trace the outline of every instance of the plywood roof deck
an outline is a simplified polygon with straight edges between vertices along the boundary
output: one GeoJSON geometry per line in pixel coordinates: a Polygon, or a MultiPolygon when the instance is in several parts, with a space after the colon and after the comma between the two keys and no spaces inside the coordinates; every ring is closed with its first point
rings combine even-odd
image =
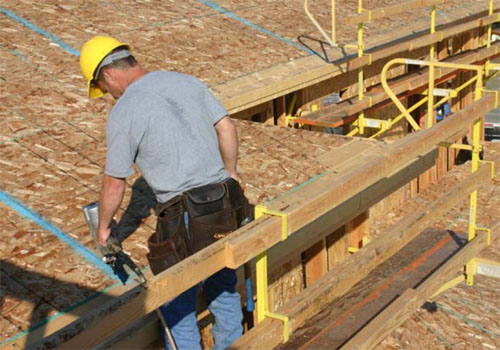
{"type": "MultiPolygon", "coordinates": [[[[7,0],[0,15],[0,165],[0,189],[90,250],[94,248],[81,212],[81,206],[97,199],[105,153],[104,134],[105,116],[113,102],[109,97],[95,101],[87,99],[75,52],[64,48],[5,14],[9,11],[58,38],[76,51],[87,39],[98,34],[112,35],[132,45],[137,58],[149,69],[169,69],[196,75],[212,87],[223,101],[236,91],[235,87],[252,81],[251,87],[266,83],[266,74],[274,74],[269,69],[284,65],[300,69],[303,59],[323,64],[321,59],[300,48],[299,36],[320,38],[303,13],[301,0],[251,1],[217,1],[223,13],[210,1],[167,2],[163,1],[76,1],[72,2],[46,1],[42,2],[7,0]],[[256,24],[250,26],[234,16],[256,24]],[[269,30],[267,34],[257,27],[269,30]]],[[[116,282],[79,256],[68,246],[33,222],[25,219],[4,202],[0,202],[2,235],[0,241],[3,304],[0,317],[0,343],[78,303],[116,282]]],[[[347,138],[238,122],[241,144],[240,172],[251,201],[261,203],[276,197],[322,172],[325,168],[318,159],[324,154],[351,141],[347,138]]],[[[125,202],[132,198],[133,214],[127,224],[139,225],[137,232],[126,241],[124,249],[145,266],[146,238],[154,228],[154,217],[148,216],[153,202],[137,176],[130,179],[125,202]]],[[[423,9],[418,15],[408,14],[367,26],[367,46],[375,46],[428,27],[429,13],[423,9]]],[[[453,0],[439,7],[438,23],[447,23],[464,17],[476,15],[487,8],[487,1],[453,0]]],[[[311,2],[311,10],[326,28],[330,22],[327,0],[311,2]]],[[[355,38],[355,26],[339,26],[338,35],[341,41],[350,42],[355,38]]],[[[338,19],[355,13],[357,0],[342,1],[338,19]]],[[[366,3],[367,8],[398,3],[394,0],[366,3]]]]}

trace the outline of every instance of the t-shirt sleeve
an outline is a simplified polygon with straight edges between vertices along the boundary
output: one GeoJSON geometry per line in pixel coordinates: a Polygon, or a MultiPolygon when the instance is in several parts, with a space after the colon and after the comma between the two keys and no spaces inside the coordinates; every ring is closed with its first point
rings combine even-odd
{"type": "Polygon", "coordinates": [[[109,116],[106,131],[106,140],[107,146],[106,159],[105,174],[115,177],[121,178],[125,178],[135,173],[133,167],[134,161],[137,153],[138,147],[131,134],[129,128],[126,124],[126,118],[120,118],[122,122],[118,122],[109,116]]]}
{"type": "Polygon", "coordinates": [[[213,124],[215,124],[221,119],[229,113],[227,111],[221,103],[212,93],[207,86],[203,84],[204,90],[205,102],[209,117],[213,124]]]}

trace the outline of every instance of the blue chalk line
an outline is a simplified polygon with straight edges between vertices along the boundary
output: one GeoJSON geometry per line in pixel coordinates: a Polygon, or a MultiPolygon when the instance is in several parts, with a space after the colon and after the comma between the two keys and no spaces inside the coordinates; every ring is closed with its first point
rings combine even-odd
{"type": "Polygon", "coordinates": [[[0,191],[0,200],[9,206],[21,215],[26,218],[37,223],[37,224],[53,234],[59,239],[70,246],[72,248],[91,263],[102,270],[110,277],[115,278],[114,274],[110,266],[103,262],[96,254],[62,231],[40,216],[3,191],[0,191]]]}
{"type": "Polygon", "coordinates": [[[55,36],[51,34],[46,31],[39,28],[33,24],[28,21],[21,18],[12,12],[4,8],[0,8],[0,12],[17,21],[21,23],[30,29],[44,36],[52,41],[56,43],[62,48],[74,55],[80,56],[80,53],[76,50],[72,48],[61,40],[55,36]]]}
{"type": "Polygon", "coordinates": [[[273,37],[289,44],[310,54],[314,54],[316,53],[290,40],[270,31],[259,26],[244,19],[244,18],[240,17],[233,13],[221,7],[217,4],[211,1],[205,0],[197,0],[201,3],[210,7],[215,10],[232,18],[244,24],[264,33],[273,37]]]}

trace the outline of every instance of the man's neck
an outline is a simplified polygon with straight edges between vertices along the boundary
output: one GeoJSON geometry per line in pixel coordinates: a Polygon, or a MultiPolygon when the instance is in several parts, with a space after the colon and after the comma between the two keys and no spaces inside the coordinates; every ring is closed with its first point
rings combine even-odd
{"type": "Polygon", "coordinates": [[[127,86],[131,85],[133,83],[141,78],[149,72],[141,66],[139,65],[137,65],[129,70],[130,75],[129,73],[127,76],[127,86]]]}

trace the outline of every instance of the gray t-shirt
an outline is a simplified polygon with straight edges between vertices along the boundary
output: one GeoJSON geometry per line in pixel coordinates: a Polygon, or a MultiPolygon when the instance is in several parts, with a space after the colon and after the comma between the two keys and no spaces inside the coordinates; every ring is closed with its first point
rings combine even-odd
{"type": "Polygon", "coordinates": [[[106,131],[107,152],[105,174],[115,177],[124,178],[133,174],[133,163],[135,162],[147,182],[155,194],[158,201],[162,203],[189,189],[211,183],[220,182],[230,176],[225,170],[219,149],[217,136],[214,124],[227,114],[226,110],[203,83],[192,76],[170,71],[156,71],[147,74],[129,86],[113,107],[108,117],[106,131]]]}

